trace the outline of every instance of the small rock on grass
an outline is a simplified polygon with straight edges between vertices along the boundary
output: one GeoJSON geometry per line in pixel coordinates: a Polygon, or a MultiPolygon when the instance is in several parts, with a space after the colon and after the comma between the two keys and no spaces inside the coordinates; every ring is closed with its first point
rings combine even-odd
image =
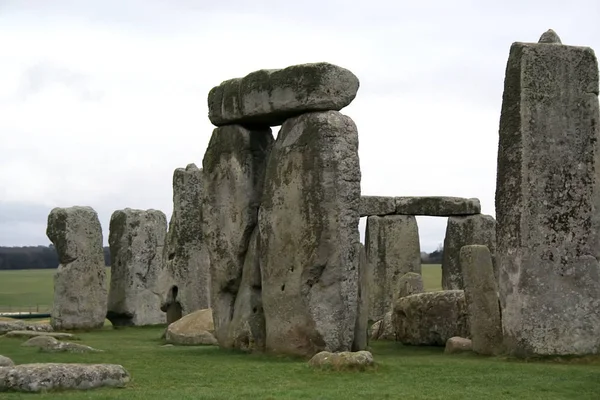
{"type": "Polygon", "coordinates": [[[445,349],[444,354],[454,354],[459,353],[468,352],[472,351],[472,342],[470,339],[459,337],[452,337],[447,340],[445,349]]]}
{"type": "Polygon", "coordinates": [[[308,362],[309,366],[318,369],[349,370],[365,370],[370,367],[374,367],[374,359],[371,352],[362,350],[363,351],[351,352],[343,352],[333,353],[325,351],[320,352],[313,356],[308,362]]]}

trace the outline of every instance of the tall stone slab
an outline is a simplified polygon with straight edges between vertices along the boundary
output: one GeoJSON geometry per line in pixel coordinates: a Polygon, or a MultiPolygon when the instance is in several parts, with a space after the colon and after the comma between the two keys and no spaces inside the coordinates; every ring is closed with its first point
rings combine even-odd
{"type": "Polygon", "coordinates": [[[381,320],[387,312],[392,311],[394,299],[397,297],[400,285],[400,278],[408,272],[421,273],[421,261],[418,226],[415,216],[399,215],[390,215],[386,216],[368,216],[365,235],[365,244],[367,261],[370,265],[371,274],[369,291],[370,299],[370,307],[369,320],[374,321],[381,320]]]}
{"type": "Polygon", "coordinates": [[[56,248],[60,263],[54,277],[54,300],[51,318],[51,324],[55,330],[93,329],[100,328],[104,325],[107,307],[106,270],[104,259],[102,229],[96,212],[90,207],[75,206],[67,208],[54,208],[48,216],[47,235],[56,248]]]}
{"type": "Polygon", "coordinates": [[[499,280],[505,348],[510,354],[571,355],[600,353],[600,265],[600,143],[598,93],[598,62],[591,48],[560,45],[558,40],[547,40],[550,35],[546,35],[545,43],[513,43],[507,64],[500,124],[496,197],[497,239],[497,262],[500,269],[499,280]]]}
{"type": "Polygon", "coordinates": [[[253,263],[246,260],[252,232],[256,228],[267,158],[273,143],[273,137],[270,128],[249,130],[239,125],[227,125],[214,130],[203,160],[203,167],[205,187],[204,206],[205,233],[210,257],[211,299],[216,338],[221,346],[231,346],[230,333],[230,324],[235,313],[235,305],[240,289],[245,264],[254,268],[253,263]]]}
{"type": "Polygon", "coordinates": [[[164,266],[163,259],[163,250],[167,229],[166,215],[160,210],[140,210],[127,208],[113,212],[111,217],[109,229],[109,241],[111,261],[111,275],[108,302],[107,318],[111,321],[113,326],[138,326],[162,324],[166,322],[166,315],[161,309],[161,296],[159,282],[164,266]]]}
{"type": "Polygon", "coordinates": [[[369,277],[371,273],[370,268],[370,264],[367,263],[365,247],[361,242],[357,244],[358,249],[357,250],[359,257],[358,291],[358,297],[357,312],[352,351],[366,350],[368,342],[369,318],[369,277]]]}
{"type": "Polygon", "coordinates": [[[259,217],[263,305],[265,314],[267,351],[286,354],[313,355],[320,351],[351,351],[357,315],[359,259],[358,249],[359,237],[360,170],[358,152],[358,135],[356,126],[350,118],[334,111],[308,113],[288,120],[282,126],[270,157],[265,180],[265,188],[259,217]]]}
{"type": "Polygon", "coordinates": [[[205,228],[203,217],[203,195],[204,191],[203,172],[194,163],[190,163],[184,168],[178,168],[174,171],[172,183],[173,191],[173,209],[166,238],[163,257],[165,265],[163,276],[161,280],[162,303],[161,308],[169,314],[174,314],[168,322],[195,311],[209,308],[211,304],[210,295],[210,261],[207,245],[204,234],[205,228]]]}
{"type": "Polygon", "coordinates": [[[461,248],[460,253],[460,262],[463,273],[464,290],[467,307],[470,330],[473,351],[480,354],[489,355],[496,355],[502,353],[502,341],[503,341],[500,310],[498,295],[498,286],[494,274],[491,254],[487,246],[479,245],[469,245],[461,248]]]}
{"type": "Polygon", "coordinates": [[[470,245],[485,245],[490,250],[494,267],[494,275],[497,280],[498,274],[495,260],[496,248],[496,221],[493,217],[488,215],[479,214],[468,216],[456,216],[448,217],[447,226],[444,243],[444,247],[442,263],[442,286],[443,290],[460,290],[464,288],[463,282],[462,271],[460,263],[460,250],[463,246],[470,245]]]}

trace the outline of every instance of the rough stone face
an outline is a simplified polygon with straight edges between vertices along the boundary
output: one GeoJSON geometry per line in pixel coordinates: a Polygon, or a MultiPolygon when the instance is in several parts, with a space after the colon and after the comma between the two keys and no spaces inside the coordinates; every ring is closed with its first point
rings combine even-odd
{"type": "Polygon", "coordinates": [[[442,288],[445,290],[460,290],[464,288],[462,273],[460,262],[460,251],[463,246],[470,245],[483,245],[487,246],[491,254],[495,279],[499,279],[495,261],[496,247],[496,221],[493,217],[488,215],[479,214],[477,215],[456,217],[448,217],[447,226],[444,243],[444,248],[442,264],[442,288]]]}
{"type": "Polygon", "coordinates": [[[352,351],[358,351],[366,349],[368,344],[369,314],[369,278],[372,273],[370,269],[370,265],[366,259],[366,252],[364,246],[360,243],[357,244],[357,253],[359,257],[358,296],[357,314],[352,351]]]}
{"type": "Polygon", "coordinates": [[[472,351],[472,342],[470,339],[459,337],[452,337],[447,340],[445,349],[444,354],[454,354],[472,351]]]}
{"type": "Polygon", "coordinates": [[[397,340],[404,344],[413,345],[445,346],[447,340],[453,336],[468,337],[469,331],[467,309],[463,290],[454,290],[420,293],[400,298],[396,301],[392,317],[397,340]]]}
{"type": "Polygon", "coordinates": [[[40,332],[52,332],[53,330],[52,326],[48,324],[36,323],[27,323],[22,320],[14,320],[0,321],[0,334],[12,331],[17,331],[28,330],[40,332]]]}
{"type": "Polygon", "coordinates": [[[165,338],[169,344],[188,345],[216,345],[217,341],[213,335],[214,331],[214,325],[212,311],[210,308],[193,312],[170,324],[167,328],[165,338]]]}
{"type": "Polygon", "coordinates": [[[399,278],[409,272],[421,273],[421,262],[418,227],[415,216],[391,215],[389,216],[372,216],[367,219],[365,238],[366,257],[372,271],[369,290],[370,296],[370,311],[369,320],[376,321],[383,319],[385,313],[392,310],[394,298],[398,296],[399,278]]]}
{"type": "Polygon", "coordinates": [[[398,291],[397,298],[404,297],[411,295],[424,292],[424,288],[422,275],[418,273],[412,272],[408,272],[400,277],[398,285],[398,291]]]}
{"type": "Polygon", "coordinates": [[[502,329],[497,283],[494,273],[490,251],[486,246],[478,245],[464,246],[460,251],[460,262],[463,274],[465,298],[467,305],[469,323],[473,349],[477,354],[494,355],[502,353],[502,329]]]}
{"type": "Polygon", "coordinates": [[[222,347],[231,344],[229,338],[230,324],[235,312],[235,301],[239,294],[244,265],[254,266],[250,261],[246,262],[251,235],[257,224],[259,208],[267,159],[274,140],[270,128],[259,130],[249,130],[237,125],[229,125],[214,130],[203,160],[203,168],[205,183],[205,235],[210,255],[211,299],[215,329],[215,336],[222,347]]]}
{"type": "Polygon", "coordinates": [[[205,227],[203,212],[204,192],[203,171],[192,163],[183,168],[177,168],[173,175],[173,212],[169,224],[164,251],[164,275],[160,278],[163,300],[160,308],[168,314],[168,323],[197,310],[209,308],[211,304],[210,295],[210,260],[204,231],[205,227]],[[178,311],[175,316],[169,317],[174,310],[178,311]]]}
{"type": "Polygon", "coordinates": [[[111,217],[109,239],[111,262],[111,280],[108,301],[108,308],[107,317],[114,326],[137,326],[161,324],[166,322],[166,314],[160,309],[161,303],[159,281],[163,268],[163,250],[167,228],[166,216],[162,211],[154,210],[140,210],[127,208],[113,212],[111,217]]]}
{"type": "Polygon", "coordinates": [[[543,33],[540,38],[538,42],[539,43],[545,43],[562,44],[560,37],[556,34],[556,32],[551,29],[549,29],[549,30],[543,33]]]}
{"type": "Polygon", "coordinates": [[[51,337],[57,339],[70,339],[74,340],[79,339],[74,335],[69,333],[57,332],[47,332],[25,331],[8,331],[3,337],[10,338],[16,338],[35,337],[40,336],[51,337]]]}
{"type": "Polygon", "coordinates": [[[39,363],[35,364],[23,364],[11,367],[0,368],[0,392],[12,391],[23,392],[36,392],[71,389],[84,390],[102,387],[124,387],[130,380],[130,374],[120,365],[112,364],[39,363]]]}
{"type": "Polygon", "coordinates": [[[317,353],[310,359],[308,363],[312,368],[323,369],[346,370],[363,370],[374,365],[374,359],[371,352],[362,350],[364,351],[350,352],[343,352],[335,353],[324,351],[317,353]]]}
{"type": "Polygon", "coordinates": [[[104,259],[102,230],[97,214],[91,207],[74,207],[66,208],[53,208],[48,217],[47,235],[56,248],[60,263],[54,277],[54,298],[51,324],[55,330],[81,329],[94,329],[101,328],[104,324],[107,308],[106,269],[104,259]]]}
{"type": "Polygon", "coordinates": [[[0,355],[0,367],[11,367],[15,365],[13,361],[10,358],[0,355]]]}
{"type": "Polygon", "coordinates": [[[389,310],[384,316],[382,320],[376,322],[371,328],[371,339],[376,340],[395,340],[396,336],[393,324],[392,319],[393,312],[389,310]]]}
{"type": "Polygon", "coordinates": [[[356,324],[359,286],[359,236],[360,170],[358,154],[358,134],[354,121],[338,112],[331,111],[304,114],[296,118],[289,119],[283,124],[270,157],[265,180],[265,188],[259,216],[263,304],[266,323],[266,347],[269,352],[312,356],[320,351],[345,351],[351,349],[356,324]]]}
{"type": "Polygon", "coordinates": [[[496,196],[497,240],[497,263],[500,269],[499,282],[505,349],[512,355],[579,355],[600,353],[600,345],[600,213],[600,143],[598,93],[598,62],[591,48],[542,43],[516,43],[511,46],[506,72],[500,125],[496,196]]]}
{"type": "Polygon", "coordinates": [[[473,198],[445,197],[439,197],[433,196],[431,197],[396,197],[396,214],[407,215],[441,216],[468,215],[478,214],[481,212],[481,208],[479,199],[473,198]]]}
{"type": "Polygon", "coordinates": [[[208,97],[209,119],[215,125],[237,124],[259,126],[270,126],[281,125],[286,119],[308,112],[334,110],[338,111],[351,103],[357,93],[359,86],[359,79],[350,70],[331,64],[322,62],[318,63],[297,65],[277,70],[261,70],[251,73],[245,77],[228,80],[211,90],[208,97]]]}
{"type": "Polygon", "coordinates": [[[256,227],[251,235],[249,247],[245,258],[239,292],[235,300],[233,317],[230,323],[227,339],[223,346],[249,351],[257,350],[259,351],[264,350],[265,344],[265,322],[262,304],[261,289],[262,284],[261,279],[261,273],[258,252],[258,227],[256,227]]]}
{"type": "Polygon", "coordinates": [[[37,347],[44,352],[58,352],[81,353],[101,352],[103,351],[85,345],[73,343],[59,341],[53,337],[49,336],[35,336],[30,339],[21,345],[25,347],[37,347]]]}
{"type": "Polygon", "coordinates": [[[396,197],[374,196],[361,196],[360,203],[359,211],[360,217],[371,216],[378,216],[394,214],[396,213],[396,197]]]}

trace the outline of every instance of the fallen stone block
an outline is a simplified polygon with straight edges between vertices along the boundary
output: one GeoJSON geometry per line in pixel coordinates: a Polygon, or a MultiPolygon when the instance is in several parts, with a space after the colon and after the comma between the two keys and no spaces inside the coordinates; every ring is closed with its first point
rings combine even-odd
{"type": "Polygon", "coordinates": [[[472,342],[470,339],[459,337],[452,337],[447,340],[446,345],[444,352],[446,354],[454,354],[472,351],[472,342]]]}
{"type": "Polygon", "coordinates": [[[346,370],[364,370],[370,367],[374,366],[374,359],[371,352],[362,350],[364,351],[350,352],[335,352],[335,353],[324,351],[317,353],[310,359],[308,363],[310,367],[321,369],[346,370]]]}
{"type": "Polygon", "coordinates": [[[217,341],[214,335],[214,323],[211,309],[206,309],[193,312],[170,324],[166,331],[165,338],[167,342],[171,344],[195,346],[196,345],[217,345],[217,341]]]}
{"type": "Polygon", "coordinates": [[[76,335],[68,333],[56,332],[50,332],[28,331],[10,331],[5,334],[4,337],[11,338],[21,338],[41,336],[45,336],[52,337],[58,339],[67,339],[76,340],[78,339],[76,335]]]}

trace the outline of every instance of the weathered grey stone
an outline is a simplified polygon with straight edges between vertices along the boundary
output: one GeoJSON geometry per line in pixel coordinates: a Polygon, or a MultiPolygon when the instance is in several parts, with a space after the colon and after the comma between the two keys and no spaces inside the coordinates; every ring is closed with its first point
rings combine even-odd
{"type": "Polygon", "coordinates": [[[500,125],[496,196],[497,240],[497,262],[500,269],[499,282],[505,349],[512,355],[578,355],[600,353],[600,213],[600,122],[598,99],[598,62],[591,48],[551,44],[513,43],[507,64],[500,125]]]}
{"type": "Polygon", "coordinates": [[[473,351],[472,341],[470,339],[459,337],[452,337],[447,340],[444,353],[447,354],[454,354],[473,351]]]}
{"type": "Polygon", "coordinates": [[[162,211],[154,210],[140,210],[128,208],[115,211],[111,216],[109,240],[111,263],[111,279],[108,300],[107,318],[111,321],[113,326],[138,326],[162,324],[166,322],[166,314],[160,309],[161,303],[159,280],[164,267],[163,260],[163,250],[167,228],[166,216],[162,211]]]}
{"type": "Polygon", "coordinates": [[[362,350],[364,351],[350,352],[349,351],[332,353],[332,352],[323,351],[316,354],[309,360],[308,364],[313,368],[322,369],[345,370],[364,370],[374,365],[374,359],[371,352],[362,350]]]}
{"type": "Polygon", "coordinates": [[[0,367],[11,367],[15,365],[13,361],[10,358],[0,355],[0,367]]]}
{"type": "Polygon", "coordinates": [[[245,77],[228,80],[211,90],[208,97],[209,119],[215,126],[234,124],[271,126],[280,125],[288,118],[308,112],[334,110],[338,111],[351,103],[357,93],[359,86],[359,79],[350,70],[331,64],[322,62],[318,63],[296,65],[277,70],[261,70],[251,73],[245,77]]]}
{"type": "Polygon", "coordinates": [[[0,334],[12,331],[19,331],[28,330],[40,332],[52,332],[53,330],[52,326],[48,324],[42,323],[27,323],[23,321],[19,320],[12,320],[10,321],[0,321],[0,334]]]}
{"type": "Polygon", "coordinates": [[[173,175],[173,211],[169,225],[164,251],[164,275],[160,278],[162,298],[161,309],[167,313],[167,322],[170,323],[194,311],[209,308],[211,304],[210,297],[210,260],[204,231],[206,226],[203,215],[204,192],[203,171],[192,163],[183,168],[177,168],[173,175]]]}
{"type": "Polygon", "coordinates": [[[481,208],[479,199],[473,198],[447,197],[442,197],[432,196],[430,197],[396,197],[396,214],[407,215],[440,216],[467,215],[478,214],[481,212],[481,208]]]}
{"type": "Polygon", "coordinates": [[[547,43],[558,44],[562,44],[560,37],[558,36],[556,32],[551,29],[549,29],[549,30],[543,33],[540,38],[538,42],[539,43],[547,43]]]}
{"type": "Polygon", "coordinates": [[[94,329],[101,328],[104,324],[107,308],[106,269],[104,258],[102,229],[96,212],[90,207],[82,207],[76,206],[68,208],[53,208],[48,217],[47,236],[55,246],[60,263],[54,277],[54,297],[51,324],[55,330],[82,329],[94,329]]]}
{"type": "Polygon", "coordinates": [[[412,272],[408,272],[399,278],[398,286],[398,290],[397,297],[405,297],[410,295],[424,292],[424,288],[422,275],[418,273],[412,272]]]}
{"type": "Polygon", "coordinates": [[[269,160],[261,209],[259,215],[263,304],[266,322],[266,348],[270,352],[304,355],[313,355],[320,351],[345,351],[351,349],[357,317],[359,257],[358,250],[359,236],[360,170],[358,154],[358,132],[352,119],[335,111],[308,113],[288,120],[283,124],[269,160]]]}
{"type": "Polygon", "coordinates": [[[30,339],[21,345],[27,347],[38,347],[43,352],[58,352],[81,353],[87,353],[104,352],[102,351],[85,345],[67,342],[59,341],[55,338],[50,336],[35,336],[30,339]]]}
{"type": "Polygon", "coordinates": [[[443,250],[442,269],[442,289],[447,290],[460,290],[464,288],[460,260],[460,251],[463,246],[470,245],[483,245],[487,246],[491,254],[495,279],[499,279],[495,261],[496,245],[496,221],[493,217],[488,215],[479,214],[470,216],[456,216],[448,218],[443,250]]]}
{"type": "Polygon", "coordinates": [[[249,130],[237,125],[231,125],[215,129],[210,141],[203,160],[203,169],[205,181],[205,233],[210,256],[211,290],[211,300],[215,329],[215,336],[221,346],[226,346],[232,342],[228,340],[231,320],[235,310],[235,300],[239,294],[243,269],[250,242],[250,237],[257,224],[258,214],[267,158],[273,142],[273,138],[270,128],[259,130],[249,130]]]}
{"type": "Polygon", "coordinates": [[[258,227],[255,228],[250,238],[249,246],[245,258],[240,286],[234,305],[234,313],[229,326],[229,331],[227,339],[223,346],[249,351],[260,351],[264,350],[265,344],[265,322],[262,304],[261,289],[262,284],[261,279],[260,260],[258,254],[258,227]]]}
{"type": "Polygon", "coordinates": [[[217,342],[214,336],[214,322],[211,308],[210,309],[198,310],[184,316],[178,320],[170,324],[167,328],[165,336],[166,341],[170,344],[185,345],[193,346],[200,345],[216,345],[217,342]]]}
{"type": "Polygon", "coordinates": [[[396,336],[392,320],[392,316],[393,312],[390,311],[385,314],[383,318],[375,323],[371,328],[371,339],[376,340],[395,340],[396,336]]]}
{"type": "Polygon", "coordinates": [[[413,345],[445,346],[447,340],[453,336],[468,337],[469,331],[467,309],[463,290],[453,290],[421,293],[399,298],[396,302],[392,318],[397,340],[404,344],[413,345]]]}
{"type": "Polygon", "coordinates": [[[352,351],[366,350],[368,343],[369,319],[369,280],[372,273],[370,266],[366,259],[366,252],[362,243],[357,243],[357,253],[359,258],[358,269],[358,291],[357,314],[352,351]]]}
{"type": "Polygon", "coordinates": [[[419,238],[417,222],[415,216],[391,215],[389,216],[372,216],[367,219],[365,238],[366,257],[372,271],[369,290],[370,300],[370,311],[369,320],[376,321],[383,319],[385,313],[392,310],[394,298],[398,296],[399,278],[409,272],[421,273],[421,264],[419,238]]]}
{"type": "Polygon", "coordinates": [[[465,298],[467,305],[469,322],[473,351],[480,354],[495,355],[502,353],[502,329],[497,282],[494,274],[491,255],[489,250],[486,246],[478,245],[463,246],[460,252],[460,262],[463,275],[465,298]]]}
{"type": "Polygon", "coordinates": [[[69,333],[57,332],[47,332],[25,331],[8,331],[3,337],[10,338],[21,338],[42,336],[55,338],[56,339],[69,339],[76,340],[79,338],[74,335],[69,333]]]}
{"type": "Polygon", "coordinates": [[[112,364],[39,363],[35,364],[23,364],[11,367],[0,368],[0,392],[12,391],[23,392],[36,392],[71,389],[84,390],[102,387],[124,387],[130,380],[130,374],[120,365],[112,364]]]}
{"type": "Polygon", "coordinates": [[[360,217],[371,216],[378,216],[394,214],[396,213],[396,197],[374,196],[361,196],[360,203],[359,211],[360,217]]]}

